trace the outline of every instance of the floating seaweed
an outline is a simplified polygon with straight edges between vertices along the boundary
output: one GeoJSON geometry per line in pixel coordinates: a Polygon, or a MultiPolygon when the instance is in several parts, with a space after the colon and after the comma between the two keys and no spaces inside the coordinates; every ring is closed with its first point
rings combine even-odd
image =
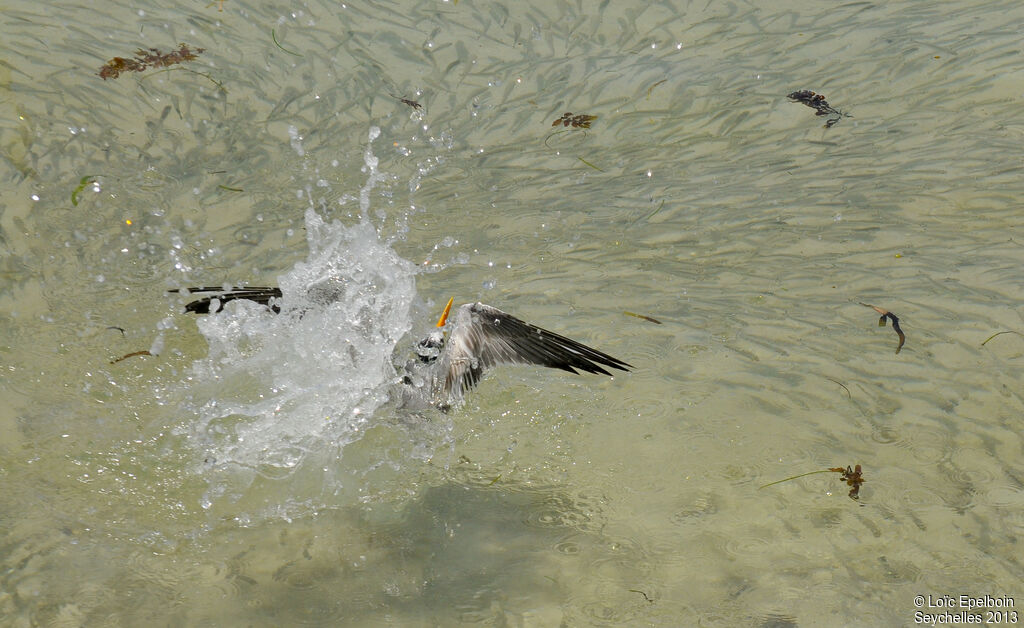
{"type": "Polygon", "coordinates": [[[851,499],[858,500],[860,487],[865,481],[862,474],[862,467],[858,463],[853,469],[849,465],[846,467],[836,467],[804,473],[766,484],[759,487],[762,489],[784,482],[815,474],[836,472],[841,474],[841,479],[847,483],[851,488],[848,495],[851,499]]]}
{"type": "Polygon", "coordinates": [[[837,472],[841,474],[841,479],[846,482],[848,486],[852,487],[848,494],[851,499],[857,500],[859,497],[859,490],[861,485],[865,481],[862,476],[862,467],[858,463],[853,469],[848,465],[845,469],[841,467],[830,468],[829,471],[833,472],[837,472]]]}
{"type": "Polygon", "coordinates": [[[301,57],[305,55],[289,50],[285,48],[281,45],[276,37],[275,29],[272,29],[271,32],[273,41],[276,46],[284,52],[291,55],[301,57]]]}
{"type": "Polygon", "coordinates": [[[73,206],[77,206],[79,202],[79,195],[83,192],[85,188],[96,180],[97,175],[86,175],[81,178],[77,187],[71,192],[71,202],[73,206]]]}
{"type": "Polygon", "coordinates": [[[981,346],[984,346],[990,341],[996,337],[1005,334],[1016,334],[1024,337],[1024,335],[1014,330],[1008,330],[1004,331],[997,332],[988,337],[985,341],[981,343],[981,346]]]}
{"type": "Polygon", "coordinates": [[[661,326],[662,322],[652,317],[627,311],[624,311],[623,314],[641,319],[661,326]]]}
{"type": "Polygon", "coordinates": [[[844,391],[848,394],[848,398],[852,399],[852,395],[848,387],[844,384],[838,380],[831,377],[825,376],[825,378],[835,383],[845,390],[844,391]]]}
{"type": "Polygon", "coordinates": [[[110,360],[110,364],[114,364],[120,362],[124,360],[132,357],[143,356],[152,356],[153,354],[148,350],[142,350],[129,353],[111,361],[110,360]]]}
{"type": "Polygon", "coordinates": [[[206,49],[200,48],[190,49],[186,44],[182,43],[177,50],[164,53],[154,47],[147,50],[139,49],[134,58],[128,59],[116,56],[101,67],[98,75],[105,80],[109,78],[118,78],[122,72],[141,72],[150,67],[167,67],[196,59],[206,49]]]}
{"type": "Polygon", "coordinates": [[[419,102],[409,99],[401,97],[391,94],[392,97],[395,98],[404,104],[408,105],[414,109],[419,109],[423,106],[419,102]]]}
{"type": "Polygon", "coordinates": [[[787,97],[793,101],[801,103],[816,110],[816,116],[830,116],[825,124],[825,128],[831,128],[844,117],[853,117],[831,106],[823,95],[809,90],[803,90],[790,93],[787,97]]]}
{"type": "Polygon", "coordinates": [[[654,603],[655,600],[649,596],[646,592],[636,589],[627,589],[628,592],[636,593],[642,595],[645,601],[649,603],[654,603]]]}
{"type": "Polygon", "coordinates": [[[886,325],[886,319],[891,320],[893,329],[898,336],[899,340],[895,353],[899,353],[905,342],[905,336],[899,325],[899,318],[894,314],[882,308],[861,302],[861,305],[872,308],[881,315],[879,319],[878,326],[883,327],[886,325]]]}
{"type": "Polygon", "coordinates": [[[577,114],[575,115],[570,112],[566,112],[558,119],[553,122],[550,126],[557,126],[561,123],[565,127],[571,126],[574,128],[590,128],[592,121],[597,119],[598,116],[585,114],[577,114]]]}

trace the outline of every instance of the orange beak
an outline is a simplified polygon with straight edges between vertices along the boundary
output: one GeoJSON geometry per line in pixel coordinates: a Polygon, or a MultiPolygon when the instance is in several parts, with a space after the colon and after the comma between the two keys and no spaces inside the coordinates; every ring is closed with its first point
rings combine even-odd
{"type": "Polygon", "coordinates": [[[449,300],[440,318],[437,323],[437,327],[444,327],[446,323],[448,316],[454,300],[454,297],[449,299],[449,300]]]}

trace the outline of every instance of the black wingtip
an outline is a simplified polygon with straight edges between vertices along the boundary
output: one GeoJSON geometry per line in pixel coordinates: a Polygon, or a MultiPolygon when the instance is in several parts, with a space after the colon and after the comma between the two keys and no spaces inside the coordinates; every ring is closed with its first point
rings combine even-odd
{"type": "MultiPolygon", "coordinates": [[[[214,300],[211,298],[206,298],[191,302],[185,305],[184,311],[187,313],[204,314],[209,314],[211,303],[214,300]]],[[[223,303],[220,303],[217,311],[223,310],[223,303]]]]}
{"type": "MultiPolygon", "coordinates": [[[[268,307],[275,313],[279,313],[281,308],[276,301],[282,297],[281,288],[264,286],[232,288],[227,290],[222,286],[218,287],[203,286],[184,289],[189,293],[216,292],[221,294],[208,296],[192,301],[185,305],[185,313],[209,314],[211,310],[211,305],[215,300],[218,304],[216,312],[221,311],[228,302],[239,299],[250,300],[268,307]]],[[[181,293],[183,289],[170,289],[168,293],[181,293]]]]}

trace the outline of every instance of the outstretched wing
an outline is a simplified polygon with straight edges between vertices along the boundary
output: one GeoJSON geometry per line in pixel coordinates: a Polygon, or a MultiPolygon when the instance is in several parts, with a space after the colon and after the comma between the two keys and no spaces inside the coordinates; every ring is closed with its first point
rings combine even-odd
{"type": "Polygon", "coordinates": [[[239,299],[251,300],[269,307],[276,313],[280,312],[280,306],[276,303],[271,303],[271,299],[279,299],[283,296],[279,287],[251,286],[233,288],[226,290],[223,286],[213,287],[206,287],[192,287],[185,289],[172,289],[167,292],[176,293],[187,291],[189,294],[196,293],[216,292],[216,294],[204,297],[186,304],[185,311],[200,314],[206,314],[210,312],[211,304],[216,300],[219,304],[215,312],[219,312],[227,302],[239,299]]]}
{"type": "Polygon", "coordinates": [[[575,374],[581,371],[612,376],[603,366],[628,372],[631,365],[566,337],[532,325],[496,308],[480,303],[461,305],[452,322],[452,328],[436,367],[432,389],[435,402],[446,404],[461,398],[465,392],[477,384],[486,369],[502,363],[534,364],[563,370],[575,374]]]}

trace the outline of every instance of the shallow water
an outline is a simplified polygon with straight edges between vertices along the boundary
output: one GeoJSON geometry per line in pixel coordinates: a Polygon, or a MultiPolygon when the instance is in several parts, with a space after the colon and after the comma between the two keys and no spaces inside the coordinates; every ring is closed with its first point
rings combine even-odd
{"type": "Polygon", "coordinates": [[[1021,462],[1024,237],[1020,227],[1023,74],[1016,2],[760,3],[325,3],[273,6],[240,2],[68,4],[54,17],[34,3],[12,0],[5,6],[0,81],[0,317],[4,372],[0,387],[0,616],[7,625],[677,625],[730,626],[905,625],[915,619],[916,596],[1007,596],[1024,601],[1018,537],[1024,532],[1024,466],[1021,462]],[[510,367],[495,371],[455,413],[408,413],[388,399],[400,365],[449,297],[484,301],[621,358],[637,368],[612,379],[510,367]],[[239,283],[282,285],[286,309],[279,317],[239,302],[213,318],[186,316],[171,288],[239,283]],[[193,62],[104,81],[95,74],[107,59],[181,43],[206,49],[193,62]],[[849,116],[832,127],[785,95],[801,88],[820,92],[849,116]],[[788,476],[860,463],[865,479],[856,502],[836,472],[760,487],[788,476]],[[861,302],[896,312],[908,340],[896,354],[897,335],[861,302]],[[565,112],[598,115],[589,130],[551,125],[565,112]],[[309,296],[310,287],[345,296],[326,305],[309,296]]]}

